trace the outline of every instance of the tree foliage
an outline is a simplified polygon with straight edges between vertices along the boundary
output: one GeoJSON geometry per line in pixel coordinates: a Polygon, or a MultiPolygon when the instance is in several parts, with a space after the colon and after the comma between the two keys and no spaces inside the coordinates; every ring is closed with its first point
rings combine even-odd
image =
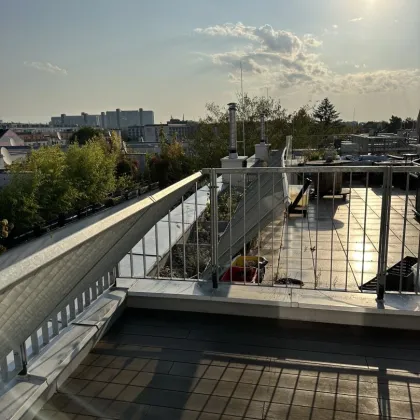
{"type": "Polygon", "coordinates": [[[387,127],[387,131],[391,133],[397,133],[397,131],[401,129],[402,125],[402,118],[392,115],[390,119],[387,127]]]}
{"type": "Polygon", "coordinates": [[[148,157],[147,164],[152,181],[159,182],[159,187],[162,189],[184,178],[192,173],[192,168],[191,159],[187,156],[181,143],[177,141],[173,141],[172,143],[168,143],[161,141],[161,149],[160,153],[148,157]]]}
{"type": "Polygon", "coordinates": [[[336,111],[334,106],[327,97],[325,98],[318,106],[315,110],[313,115],[316,120],[320,123],[326,127],[336,127],[342,122],[339,118],[340,114],[336,111]]]}
{"type": "Polygon", "coordinates": [[[91,127],[83,127],[73,133],[69,140],[70,143],[72,144],[77,142],[79,145],[83,145],[87,143],[89,141],[95,138],[101,137],[103,133],[101,129],[99,129],[91,127]]]}
{"type": "Polygon", "coordinates": [[[25,160],[14,163],[9,170],[13,175],[11,183],[0,191],[0,217],[16,225],[16,234],[37,225],[41,225],[48,221],[68,212],[77,210],[89,205],[104,201],[109,194],[117,190],[122,190],[132,186],[137,175],[135,166],[121,155],[120,148],[120,139],[113,133],[107,141],[102,134],[92,138],[88,142],[81,146],[77,143],[70,145],[66,153],[59,146],[43,147],[28,154],[25,160]]]}

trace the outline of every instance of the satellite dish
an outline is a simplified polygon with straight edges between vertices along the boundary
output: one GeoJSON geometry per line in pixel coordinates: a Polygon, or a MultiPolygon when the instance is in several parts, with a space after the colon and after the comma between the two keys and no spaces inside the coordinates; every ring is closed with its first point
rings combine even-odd
{"type": "Polygon", "coordinates": [[[0,152],[1,156],[2,155],[4,163],[7,165],[11,165],[13,161],[9,152],[6,147],[1,147],[0,152]]]}

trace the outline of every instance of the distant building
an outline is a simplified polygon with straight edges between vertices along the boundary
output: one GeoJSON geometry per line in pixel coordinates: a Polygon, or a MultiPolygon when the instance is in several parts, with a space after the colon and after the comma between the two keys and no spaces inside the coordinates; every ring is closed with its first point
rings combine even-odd
{"type": "Polygon", "coordinates": [[[59,117],[51,117],[51,126],[56,127],[82,127],[86,126],[93,127],[101,127],[101,119],[100,115],[90,115],[84,112],[79,115],[70,116],[63,114],[59,117]]]}
{"type": "Polygon", "coordinates": [[[127,131],[129,140],[140,141],[141,137],[142,139],[144,135],[144,127],[139,125],[135,125],[128,127],[127,131]]]}
{"type": "Polygon", "coordinates": [[[156,143],[160,141],[160,134],[162,130],[165,139],[168,139],[168,125],[157,124],[155,125],[147,125],[142,128],[144,128],[143,135],[143,139],[145,143],[156,143]]]}
{"type": "Polygon", "coordinates": [[[10,146],[24,146],[24,141],[13,131],[9,129],[0,129],[0,147],[3,146],[3,147],[10,146]]]}
{"type": "Polygon", "coordinates": [[[112,111],[101,112],[101,115],[92,115],[82,112],[81,115],[71,116],[64,114],[58,117],[51,117],[50,125],[54,127],[100,127],[106,129],[113,129],[126,130],[128,127],[136,125],[142,126],[147,125],[154,124],[154,115],[153,111],[146,111],[141,108],[139,109],[126,111],[119,109],[112,111]]]}

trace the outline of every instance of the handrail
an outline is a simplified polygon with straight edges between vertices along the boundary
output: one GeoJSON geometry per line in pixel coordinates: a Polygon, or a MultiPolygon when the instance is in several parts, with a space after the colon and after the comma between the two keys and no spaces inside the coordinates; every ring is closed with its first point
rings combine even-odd
{"type": "MultiPolygon", "coordinates": [[[[309,162],[305,167],[300,166],[296,167],[263,167],[241,168],[216,168],[215,170],[217,175],[228,174],[238,174],[257,175],[258,173],[262,174],[285,173],[300,173],[304,172],[317,173],[321,173],[326,172],[326,166],[311,166],[309,162]]],[[[328,172],[333,173],[364,173],[368,172],[373,173],[380,173],[384,170],[378,166],[350,166],[344,165],[342,166],[328,166],[328,172]]],[[[398,167],[394,167],[393,172],[409,172],[420,173],[420,167],[410,166],[402,166],[398,167]]],[[[210,174],[211,170],[207,168],[202,170],[202,174],[210,174]]]]}
{"type": "MultiPolygon", "coordinates": [[[[61,313],[67,321],[66,309],[70,303],[70,314],[74,313],[74,300],[80,298],[82,308],[84,307],[83,296],[91,288],[85,297],[88,305],[91,297],[104,289],[103,277],[108,278],[119,262],[158,221],[166,215],[168,211],[202,176],[202,172],[198,172],[159,192],[111,214],[103,214],[97,217],[97,222],[87,225],[87,218],[82,223],[83,228],[78,230],[78,222],[53,233],[49,238],[43,237],[13,249],[0,256],[0,318],[0,367],[4,376],[3,360],[10,352],[24,346],[27,339],[53,317],[53,330],[58,331],[57,314],[61,313]]],[[[48,325],[44,341],[48,341],[48,325]]]]}

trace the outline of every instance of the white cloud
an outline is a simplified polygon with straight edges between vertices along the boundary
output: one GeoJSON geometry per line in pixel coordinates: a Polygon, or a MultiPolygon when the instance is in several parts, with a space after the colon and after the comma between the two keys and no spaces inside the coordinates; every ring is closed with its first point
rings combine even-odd
{"type": "Polygon", "coordinates": [[[350,19],[349,22],[358,22],[363,20],[365,18],[361,17],[357,17],[357,18],[350,19]]]}
{"type": "Polygon", "coordinates": [[[366,72],[366,65],[348,61],[336,62],[341,66],[350,66],[354,69],[350,73],[334,71],[323,62],[319,53],[322,42],[313,35],[308,34],[300,37],[290,32],[276,29],[269,25],[265,25],[259,28],[246,26],[241,23],[235,24],[228,23],[224,25],[219,25],[206,28],[198,28],[194,31],[200,35],[227,37],[232,37],[251,42],[246,47],[239,43],[236,50],[228,51],[222,51],[211,54],[201,54],[217,68],[227,69],[230,82],[238,83],[238,76],[241,63],[244,72],[247,78],[247,86],[256,88],[269,85],[282,90],[288,89],[292,90],[305,89],[311,92],[346,92],[357,93],[382,92],[409,87],[420,86],[420,69],[380,70],[373,72],[366,72]]]}
{"type": "Polygon", "coordinates": [[[27,67],[33,68],[42,71],[48,72],[54,74],[59,74],[66,75],[68,74],[67,70],[56,65],[54,65],[48,62],[36,62],[38,61],[29,62],[25,61],[24,64],[27,67]]]}
{"type": "Polygon", "coordinates": [[[338,29],[338,25],[337,24],[333,24],[332,26],[334,29],[338,29]]]}
{"type": "Polygon", "coordinates": [[[239,21],[237,24],[227,23],[223,25],[218,25],[205,28],[196,28],[194,31],[199,34],[214,36],[235,37],[250,40],[260,45],[260,49],[266,51],[271,51],[286,54],[296,54],[306,47],[318,47],[323,42],[316,39],[311,35],[307,34],[301,39],[289,31],[275,30],[272,26],[267,24],[259,27],[246,26],[239,21]]]}

